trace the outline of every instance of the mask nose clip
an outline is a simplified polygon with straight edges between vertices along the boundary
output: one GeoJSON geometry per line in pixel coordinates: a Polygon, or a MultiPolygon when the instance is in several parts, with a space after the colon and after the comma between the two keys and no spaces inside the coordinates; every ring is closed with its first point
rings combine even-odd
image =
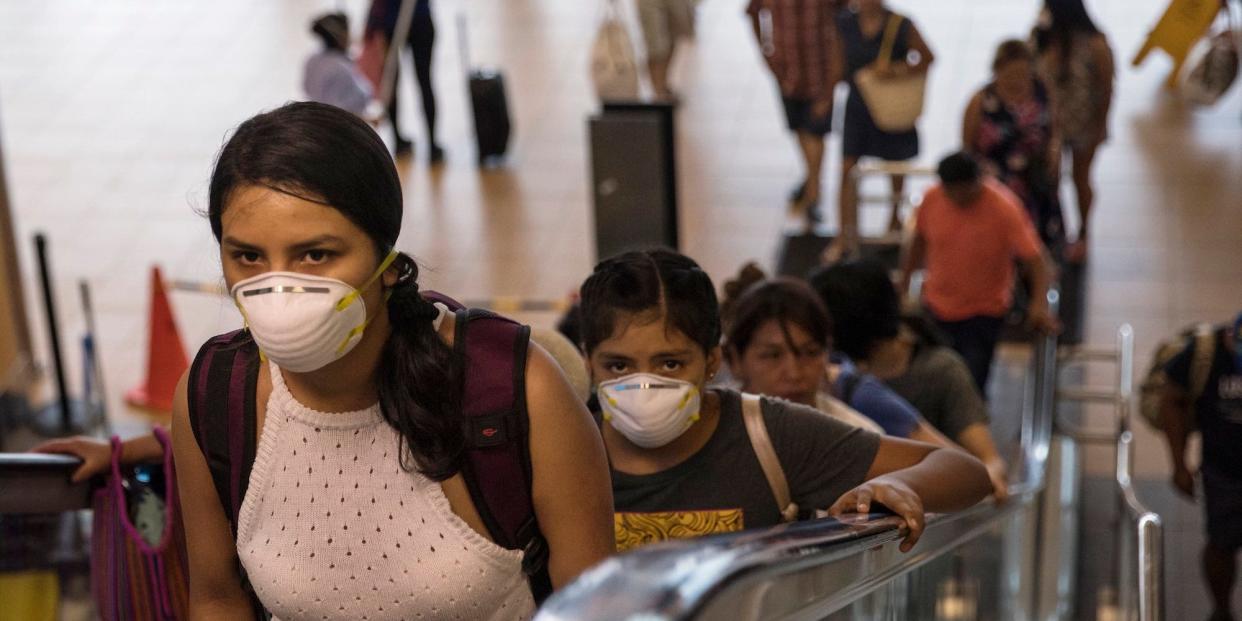
{"type": "Polygon", "coordinates": [[[263,356],[285,370],[301,373],[315,371],[347,355],[360,341],[365,330],[372,320],[361,297],[362,292],[370,288],[394,262],[400,254],[393,249],[359,289],[337,279],[287,272],[268,272],[238,283],[232,288],[232,297],[263,356]]]}

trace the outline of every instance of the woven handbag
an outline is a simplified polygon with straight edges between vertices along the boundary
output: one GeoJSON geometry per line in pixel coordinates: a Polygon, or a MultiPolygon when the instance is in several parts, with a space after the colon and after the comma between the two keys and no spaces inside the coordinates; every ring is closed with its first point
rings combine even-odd
{"type": "Polygon", "coordinates": [[[188,619],[188,591],[185,543],[176,489],[171,440],[165,430],[157,427],[154,433],[164,449],[162,468],[165,484],[162,513],[148,510],[156,500],[142,501],[143,506],[131,513],[134,504],[141,496],[126,491],[138,488],[136,480],[123,478],[121,467],[122,444],[118,437],[113,436],[111,473],[104,487],[95,493],[92,539],[92,590],[100,619],[104,621],[166,621],[188,619]],[[153,544],[146,540],[153,532],[160,534],[153,544]]]}
{"type": "Polygon", "coordinates": [[[903,19],[899,14],[891,13],[886,25],[879,54],[873,64],[856,71],[854,81],[877,127],[885,132],[896,133],[913,129],[923,110],[927,73],[921,72],[889,77],[880,77],[876,68],[885,69],[889,66],[897,32],[903,19]]]}

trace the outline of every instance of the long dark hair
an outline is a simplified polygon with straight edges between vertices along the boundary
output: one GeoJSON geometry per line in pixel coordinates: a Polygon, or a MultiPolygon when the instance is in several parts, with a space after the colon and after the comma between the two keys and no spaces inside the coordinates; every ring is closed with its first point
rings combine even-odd
{"type": "Polygon", "coordinates": [[[1082,0],[1045,0],[1045,7],[1049,21],[1035,28],[1033,35],[1036,51],[1041,54],[1055,46],[1059,53],[1059,80],[1068,79],[1069,61],[1075,36],[1081,34],[1093,35],[1101,33],[1088,13],[1082,0]]]}
{"type": "MultiPolygon", "coordinates": [[[[829,313],[815,292],[805,281],[789,277],[763,278],[760,270],[760,279],[752,282],[740,292],[731,297],[730,311],[725,330],[726,344],[739,355],[744,354],[749,347],[756,331],[768,320],[777,320],[789,348],[795,348],[787,326],[795,325],[807,332],[815,343],[827,348],[831,343],[831,322],[829,313]]],[[[757,267],[749,264],[734,282],[747,281],[757,267]]]]}
{"type": "Polygon", "coordinates": [[[866,360],[877,343],[898,336],[900,321],[900,302],[886,268],[880,263],[870,260],[860,260],[841,263],[819,269],[810,276],[810,285],[820,296],[834,320],[834,347],[856,360],[866,360]]]}
{"type": "MultiPolygon", "coordinates": [[[[243,186],[257,185],[332,207],[365,232],[374,242],[377,262],[393,249],[401,227],[403,207],[400,183],[391,156],[375,131],[354,115],[332,106],[311,102],[292,103],[251,118],[238,127],[218,155],[209,186],[208,218],[218,243],[222,234],[222,217],[232,193],[243,186]]],[[[432,324],[438,310],[419,293],[417,264],[403,253],[394,264],[400,275],[386,302],[392,331],[383,349],[376,377],[382,416],[401,435],[400,459],[403,469],[414,469],[438,482],[458,472],[465,442],[460,411],[460,365],[451,349],[440,339],[432,324]]]]}
{"type": "Polygon", "coordinates": [[[698,345],[707,353],[719,345],[721,332],[719,308],[711,278],[691,259],[673,251],[658,249],[628,252],[600,262],[581,287],[579,314],[583,349],[589,354],[601,343],[614,335],[622,318],[640,316],[648,313],[661,315],[667,325],[681,332],[698,345]]]}

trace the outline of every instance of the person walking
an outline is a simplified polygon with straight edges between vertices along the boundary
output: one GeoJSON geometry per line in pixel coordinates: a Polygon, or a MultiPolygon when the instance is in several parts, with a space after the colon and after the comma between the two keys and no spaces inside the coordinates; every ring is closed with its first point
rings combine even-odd
{"type": "Polygon", "coordinates": [[[963,122],[962,148],[979,157],[994,175],[1020,199],[1044,244],[1056,255],[1060,254],[1064,240],[1064,230],[1058,193],[1061,147],[1053,99],[1035,70],[1034,54],[1026,42],[1012,38],[999,44],[992,64],[993,80],[974,94],[966,109],[963,122]]]}
{"type": "Polygon", "coordinates": [[[671,87],[669,74],[676,51],[681,41],[693,38],[695,30],[695,15],[697,0],[637,0],[637,9],[646,47],[649,77],[656,100],[676,102],[677,98],[671,87]]]}
{"type": "MultiPolygon", "coordinates": [[[[842,157],[838,204],[840,225],[838,236],[824,253],[825,262],[834,262],[854,253],[858,247],[858,200],[851,174],[861,157],[876,157],[886,161],[904,161],[914,158],[919,153],[919,140],[916,128],[891,133],[878,127],[857,83],[859,71],[872,67],[880,79],[927,72],[934,59],[933,53],[911,20],[890,10],[882,0],[857,0],[853,7],[841,12],[838,18],[837,56],[844,62],[844,76],[850,86],[842,127],[842,157]],[[885,49],[886,34],[894,28],[896,32],[889,36],[888,58],[878,58],[885,49]]],[[[890,231],[900,229],[899,209],[904,187],[904,176],[892,175],[891,180],[893,203],[890,231]]]]}
{"type": "Polygon", "coordinates": [[[825,152],[825,139],[832,126],[834,88],[841,78],[840,58],[834,56],[836,33],[835,19],[840,7],[838,0],[750,0],[747,12],[766,64],[777,83],[788,129],[793,133],[803,164],[804,176],[789,195],[789,211],[810,226],[820,220],[821,177],[825,152]]]}
{"type": "Polygon", "coordinates": [[[985,395],[991,364],[1004,319],[1011,306],[1016,258],[1025,269],[1031,294],[1027,321],[1034,330],[1053,331],[1058,327],[1047,306],[1046,294],[1052,276],[1046,252],[1014,195],[1000,183],[984,176],[979,163],[971,155],[958,152],[946,157],[938,164],[939,183],[928,190],[917,213],[913,242],[903,259],[898,291],[908,291],[912,271],[925,264],[926,274],[922,300],[935,323],[950,337],[953,347],[963,357],[981,395],[985,395]]]}
{"type": "Polygon", "coordinates": [[[1115,70],[1112,52],[1107,39],[1092,20],[1081,0],[1046,0],[1044,9],[1032,35],[1039,75],[1057,103],[1056,131],[1071,159],[1071,166],[1080,222],[1077,238],[1066,247],[1066,260],[1077,263],[1085,260],[1091,211],[1094,201],[1094,189],[1089,176],[1098,147],[1108,138],[1108,118],[1112,102],[1115,70]]]}
{"type": "MultiPolygon", "coordinates": [[[[382,33],[389,45],[410,49],[423,112],[429,160],[432,164],[442,162],[446,153],[437,140],[437,105],[432,70],[436,30],[429,0],[372,0],[366,28],[366,33],[382,33]],[[403,1],[415,2],[405,41],[394,41],[403,1]]],[[[386,103],[389,120],[393,129],[396,156],[410,156],[413,152],[413,142],[401,132],[399,118],[399,104],[401,55],[399,50],[397,56],[391,99],[386,103]]]]}
{"type": "Polygon", "coordinates": [[[1238,314],[1231,327],[1222,327],[1212,331],[1213,352],[1197,351],[1198,339],[1191,338],[1178,354],[1165,363],[1164,373],[1167,378],[1161,397],[1161,425],[1169,446],[1173,469],[1172,483],[1175,489],[1188,499],[1196,499],[1195,472],[1187,462],[1188,438],[1196,432],[1201,436],[1202,452],[1199,469],[1205,510],[1207,542],[1202,551],[1202,567],[1214,607],[1210,621],[1226,621],[1234,619],[1231,596],[1236,578],[1236,556],[1242,545],[1242,453],[1237,449],[1242,443],[1242,314],[1238,314]],[[1203,376],[1197,378],[1196,362],[1201,356],[1210,361],[1203,376]]]}

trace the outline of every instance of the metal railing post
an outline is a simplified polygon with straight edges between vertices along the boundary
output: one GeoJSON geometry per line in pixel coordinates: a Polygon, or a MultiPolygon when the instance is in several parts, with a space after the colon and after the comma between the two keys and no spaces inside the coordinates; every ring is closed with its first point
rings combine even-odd
{"type": "Polygon", "coordinates": [[[1139,500],[1133,486],[1134,442],[1130,426],[1130,412],[1133,396],[1134,352],[1134,334],[1130,325],[1126,324],[1119,329],[1117,339],[1119,359],[1118,370],[1118,392],[1116,406],[1118,436],[1115,474],[1119,492],[1119,520],[1131,520],[1135,523],[1133,532],[1128,528],[1119,528],[1119,554],[1118,585],[1119,602],[1124,618],[1142,621],[1161,621],[1164,617],[1162,523],[1160,516],[1146,508],[1139,500]],[[1137,571],[1134,583],[1127,579],[1130,570],[1137,571]]]}

